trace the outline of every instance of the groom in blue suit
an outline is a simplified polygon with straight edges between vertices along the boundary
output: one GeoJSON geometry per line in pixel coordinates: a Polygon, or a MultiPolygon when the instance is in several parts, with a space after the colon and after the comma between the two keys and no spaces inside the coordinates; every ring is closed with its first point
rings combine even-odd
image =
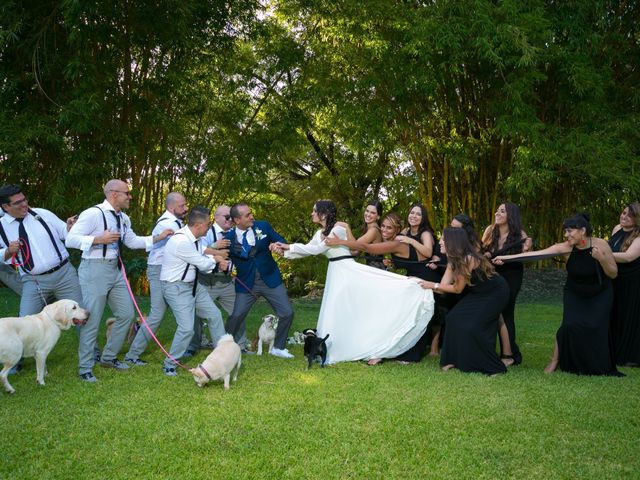
{"type": "MultiPolygon", "coordinates": [[[[233,335],[236,342],[243,338],[245,331],[245,318],[252,306],[260,295],[264,296],[270,304],[279,318],[274,347],[271,354],[283,358],[294,358],[286,348],[287,335],[293,319],[293,311],[280,272],[271,252],[277,250],[275,242],[287,243],[285,239],[278,234],[268,222],[255,220],[251,210],[246,203],[237,203],[231,207],[230,213],[235,225],[225,236],[230,242],[229,250],[231,259],[236,267],[237,275],[235,284],[236,296],[233,312],[228,319],[226,327],[227,332],[233,335]]],[[[247,353],[247,345],[240,345],[244,353],[247,353]]]]}

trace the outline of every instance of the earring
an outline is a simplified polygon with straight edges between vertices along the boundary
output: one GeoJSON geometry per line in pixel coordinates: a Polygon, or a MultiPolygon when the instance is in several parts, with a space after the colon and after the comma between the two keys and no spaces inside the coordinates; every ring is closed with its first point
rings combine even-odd
{"type": "Polygon", "coordinates": [[[582,246],[585,246],[587,242],[586,239],[583,238],[580,242],[581,247],[582,246]]]}

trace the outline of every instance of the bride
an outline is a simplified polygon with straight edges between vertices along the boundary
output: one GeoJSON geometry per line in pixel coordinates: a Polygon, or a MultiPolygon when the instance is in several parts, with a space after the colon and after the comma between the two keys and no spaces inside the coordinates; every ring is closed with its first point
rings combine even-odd
{"type": "Polygon", "coordinates": [[[348,248],[343,246],[331,248],[325,244],[325,239],[329,236],[347,240],[348,224],[336,221],[336,207],[331,200],[318,200],[314,206],[311,215],[313,222],[321,226],[308,244],[278,244],[279,249],[283,250],[285,258],[294,259],[312,255],[324,254],[329,260],[325,286],[317,327],[320,338],[329,334],[327,363],[395,357],[415,345],[425,332],[434,310],[433,292],[421,288],[417,280],[357,263],[352,257],[348,248]]]}

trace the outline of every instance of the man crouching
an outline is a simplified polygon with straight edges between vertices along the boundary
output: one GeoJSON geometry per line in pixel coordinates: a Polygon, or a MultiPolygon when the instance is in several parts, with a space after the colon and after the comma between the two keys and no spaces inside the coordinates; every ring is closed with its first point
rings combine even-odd
{"type": "Polygon", "coordinates": [[[177,327],[168,357],[164,361],[163,370],[166,376],[177,376],[174,359],[179,359],[185,354],[194,331],[194,314],[207,321],[213,343],[216,345],[218,341],[225,333],[221,313],[209,296],[206,290],[197,280],[199,270],[208,273],[217,268],[225,271],[228,265],[226,260],[219,258],[217,263],[213,257],[203,254],[205,247],[199,239],[207,233],[211,225],[210,210],[202,206],[194,206],[188,214],[188,225],[175,232],[166,244],[160,277],[163,296],[175,316],[177,327]]]}

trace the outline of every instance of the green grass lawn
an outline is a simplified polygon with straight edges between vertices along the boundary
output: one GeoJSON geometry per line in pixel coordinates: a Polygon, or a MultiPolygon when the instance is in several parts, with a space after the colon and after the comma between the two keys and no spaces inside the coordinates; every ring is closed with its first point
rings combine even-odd
{"type": "MultiPolygon", "coordinates": [[[[161,352],[154,345],[143,358],[151,364],[121,372],[95,367],[98,384],[83,384],[77,377],[76,332],[65,332],[48,359],[49,376],[44,387],[36,385],[33,358],[19,375],[10,377],[17,394],[0,393],[1,479],[189,479],[284,478],[307,479],[352,478],[465,478],[565,478],[569,479],[640,478],[640,370],[624,369],[627,378],[591,378],[559,373],[545,375],[542,370],[548,360],[561,313],[560,304],[519,304],[516,323],[525,363],[498,377],[439,371],[437,360],[431,359],[407,367],[390,361],[374,368],[358,362],[306,370],[301,347],[293,347],[294,361],[270,357],[245,356],[237,383],[226,393],[219,382],[200,389],[184,371],[172,379],[161,374],[161,352]]],[[[316,324],[319,301],[295,301],[296,316],[292,332],[316,324]]],[[[17,297],[0,289],[0,315],[17,311],[17,297]]],[[[249,332],[254,336],[261,316],[269,311],[268,305],[260,301],[249,317],[249,332]]],[[[168,345],[173,335],[174,319],[168,316],[160,330],[160,339],[168,345]]],[[[189,366],[207,356],[203,350],[189,366]]]]}

